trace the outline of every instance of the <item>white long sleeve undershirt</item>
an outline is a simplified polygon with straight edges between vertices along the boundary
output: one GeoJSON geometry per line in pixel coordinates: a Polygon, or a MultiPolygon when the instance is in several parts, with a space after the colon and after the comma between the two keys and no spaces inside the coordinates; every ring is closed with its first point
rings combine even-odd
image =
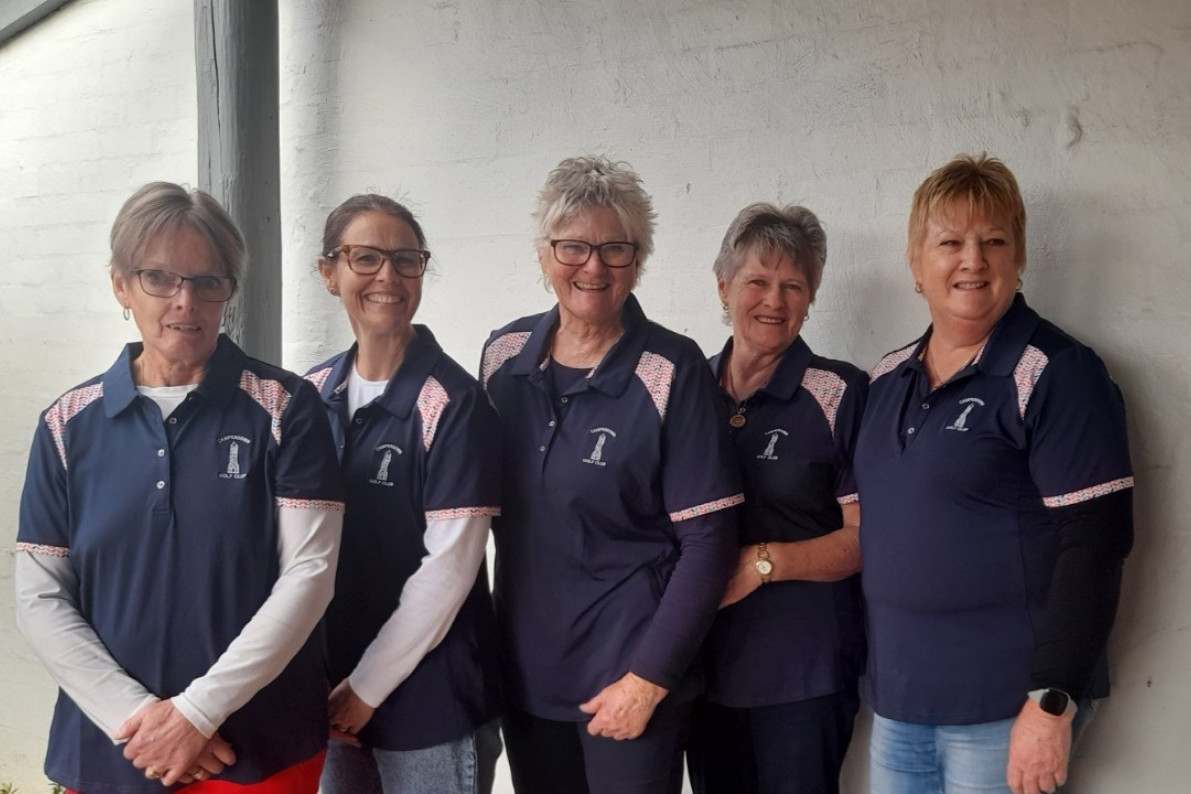
{"type": "Polygon", "coordinates": [[[491,519],[487,515],[460,518],[428,519],[423,541],[428,553],[403,587],[398,607],[380,629],[348,679],[353,690],[368,706],[378,707],[413,671],[417,666],[444,638],[472,588],[484,556],[491,519]]]}
{"type": "MultiPolygon", "coordinates": [[[[285,668],[320,620],[332,597],[343,513],[338,509],[278,507],[278,552],[281,572],[266,601],[210,669],[171,701],[203,735],[211,737],[222,723],[285,668]]],[[[69,558],[20,551],[16,554],[17,623],[58,685],[108,737],[114,736],[126,719],[157,699],[118,665],[76,607],[77,579],[69,558]]]]}

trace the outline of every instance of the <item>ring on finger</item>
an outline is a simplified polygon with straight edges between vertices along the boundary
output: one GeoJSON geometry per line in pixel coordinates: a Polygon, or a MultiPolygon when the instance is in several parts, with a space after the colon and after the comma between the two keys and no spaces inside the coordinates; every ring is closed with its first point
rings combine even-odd
{"type": "Polygon", "coordinates": [[[145,773],[145,777],[149,779],[158,779],[162,777],[162,773],[155,768],[151,766],[146,768],[145,773]]]}
{"type": "Polygon", "coordinates": [[[204,767],[199,767],[188,774],[196,780],[204,780],[208,778],[210,774],[204,767]]]}

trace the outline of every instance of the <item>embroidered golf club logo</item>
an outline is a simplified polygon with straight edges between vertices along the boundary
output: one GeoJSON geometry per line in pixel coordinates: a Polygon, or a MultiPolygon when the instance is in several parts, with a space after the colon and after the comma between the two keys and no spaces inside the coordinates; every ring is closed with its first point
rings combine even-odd
{"type": "Polygon", "coordinates": [[[960,399],[959,404],[966,406],[957,418],[949,425],[944,429],[962,432],[967,432],[969,428],[966,425],[967,420],[974,407],[985,405],[984,401],[978,398],[972,397],[960,399]]]}
{"type": "Polygon", "coordinates": [[[611,429],[604,427],[598,427],[590,430],[589,433],[598,435],[595,445],[589,457],[582,459],[582,462],[593,465],[603,467],[607,465],[603,458],[603,450],[608,438],[616,438],[616,433],[611,429]]]}
{"type": "Polygon", "coordinates": [[[391,444],[381,444],[375,448],[375,453],[379,454],[379,460],[376,475],[369,482],[375,485],[381,485],[387,487],[393,487],[394,483],[389,480],[389,469],[395,454],[399,455],[403,454],[401,449],[395,445],[391,444]]]}
{"type": "Polygon", "coordinates": [[[779,428],[768,431],[765,435],[769,436],[769,441],[763,452],[757,456],[757,459],[768,460],[777,460],[779,459],[775,452],[776,445],[780,437],[789,436],[788,432],[782,429],[779,428]]]}
{"type": "Polygon", "coordinates": [[[245,464],[241,464],[241,445],[251,445],[250,439],[239,435],[226,435],[217,439],[217,443],[222,446],[226,445],[226,455],[222,456],[225,463],[224,470],[217,475],[221,479],[242,479],[247,476],[247,472],[243,470],[245,464]]]}

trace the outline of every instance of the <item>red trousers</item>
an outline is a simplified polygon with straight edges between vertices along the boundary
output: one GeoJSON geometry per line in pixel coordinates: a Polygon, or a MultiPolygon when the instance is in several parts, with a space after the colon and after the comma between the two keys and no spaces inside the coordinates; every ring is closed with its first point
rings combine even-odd
{"type": "MultiPolygon", "coordinates": [[[[326,754],[324,750],[310,759],[299,763],[257,783],[249,784],[238,784],[217,780],[210,780],[192,783],[178,790],[189,794],[316,794],[325,760],[326,754]]],[[[82,794],[68,790],[67,794],[82,794]]]]}

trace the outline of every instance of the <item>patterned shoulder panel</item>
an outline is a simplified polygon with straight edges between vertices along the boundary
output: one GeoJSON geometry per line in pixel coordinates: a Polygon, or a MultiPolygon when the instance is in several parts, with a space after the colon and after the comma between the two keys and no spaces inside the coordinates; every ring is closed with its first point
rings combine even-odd
{"type": "Polygon", "coordinates": [[[102,383],[95,384],[75,389],[61,396],[45,413],[45,422],[57,449],[64,471],[67,467],[67,457],[65,441],[66,424],[89,405],[102,397],[103,393],[102,383]]]}
{"type": "Polygon", "coordinates": [[[269,414],[271,421],[271,430],[276,442],[281,444],[281,422],[292,396],[284,387],[280,381],[262,378],[246,368],[241,375],[240,388],[269,414]]]}
{"type": "Polygon", "coordinates": [[[891,372],[911,357],[918,343],[914,342],[907,346],[883,357],[873,369],[870,374],[870,382],[874,382],[881,377],[891,372]]]}
{"type": "Polygon", "coordinates": [[[1013,376],[1016,384],[1019,416],[1024,419],[1027,406],[1037,383],[1049,362],[1049,357],[1038,348],[1027,344],[1014,370],[1013,376]]]}
{"type": "Polygon", "coordinates": [[[646,388],[661,418],[664,422],[675,373],[675,364],[663,356],[645,350],[639,359],[634,373],[646,388]]]}
{"type": "Polygon", "coordinates": [[[308,381],[314,385],[316,389],[321,393],[323,388],[333,369],[330,365],[322,369],[308,373],[303,377],[308,381]]]}
{"type": "Polygon", "coordinates": [[[821,407],[833,436],[834,436],[837,413],[847,388],[847,384],[842,377],[835,373],[827,370],[808,367],[805,371],[801,384],[803,388],[812,395],[821,407]]]}
{"type": "Polygon", "coordinates": [[[496,339],[485,349],[481,369],[481,378],[482,384],[486,389],[489,378],[507,361],[521,352],[531,336],[531,332],[512,332],[504,334],[496,339]]]}
{"type": "Polygon", "coordinates": [[[438,380],[431,376],[426,379],[417,397],[416,406],[422,418],[422,429],[424,449],[429,452],[433,443],[439,421],[450,400],[448,393],[438,380]]]}

